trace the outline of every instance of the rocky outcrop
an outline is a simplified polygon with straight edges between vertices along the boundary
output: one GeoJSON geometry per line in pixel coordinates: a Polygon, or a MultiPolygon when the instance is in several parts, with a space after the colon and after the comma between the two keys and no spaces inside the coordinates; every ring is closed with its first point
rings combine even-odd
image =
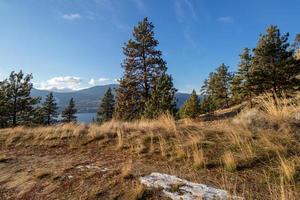
{"type": "Polygon", "coordinates": [[[242,199],[244,198],[230,196],[227,191],[210,187],[204,184],[200,184],[191,182],[177,177],[166,174],[158,173],[151,173],[150,175],[146,176],[140,178],[141,183],[146,186],[152,188],[161,189],[164,195],[174,200],[194,200],[198,199],[207,200],[217,200],[238,199],[242,199]]]}

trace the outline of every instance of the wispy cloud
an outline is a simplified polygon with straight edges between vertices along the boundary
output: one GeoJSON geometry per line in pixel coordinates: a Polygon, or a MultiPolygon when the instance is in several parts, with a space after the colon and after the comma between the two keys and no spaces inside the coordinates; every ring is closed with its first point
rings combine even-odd
{"type": "Polygon", "coordinates": [[[40,83],[34,83],[34,85],[37,89],[48,90],[65,90],[63,91],[72,90],[70,91],[82,89],[81,85],[82,83],[82,81],[80,77],[66,76],[62,76],[58,77],[54,77],[46,81],[44,81],[40,83]]]}
{"type": "Polygon", "coordinates": [[[104,77],[97,79],[91,78],[89,82],[88,83],[88,84],[93,86],[94,85],[103,85],[108,84],[117,83],[117,80],[115,79],[105,78],[104,77]]]}
{"type": "Polygon", "coordinates": [[[132,0],[132,1],[136,6],[140,12],[145,12],[146,10],[146,6],[144,0],[132,0]]]}
{"type": "Polygon", "coordinates": [[[63,14],[62,17],[63,19],[71,21],[80,19],[81,17],[81,15],[77,13],[70,13],[68,14],[63,14]]]}
{"type": "Polygon", "coordinates": [[[175,9],[175,13],[176,17],[179,22],[183,22],[187,18],[191,18],[196,21],[198,20],[197,14],[196,13],[194,9],[194,5],[192,4],[190,0],[175,0],[174,9],[175,9]]]}
{"type": "Polygon", "coordinates": [[[106,78],[100,78],[98,79],[99,83],[104,83],[110,81],[110,79],[106,78]]]}
{"type": "Polygon", "coordinates": [[[217,19],[219,22],[226,23],[233,23],[234,21],[234,19],[232,17],[228,16],[224,16],[220,17],[217,19]]]}

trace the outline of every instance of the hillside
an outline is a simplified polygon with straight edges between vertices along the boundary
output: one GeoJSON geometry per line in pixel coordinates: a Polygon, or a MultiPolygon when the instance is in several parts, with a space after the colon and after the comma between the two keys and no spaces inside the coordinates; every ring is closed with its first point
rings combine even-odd
{"type": "MultiPolygon", "coordinates": [[[[221,189],[228,197],[220,199],[291,200],[300,199],[300,147],[299,98],[288,104],[286,99],[280,99],[276,106],[271,98],[257,100],[256,108],[244,108],[238,115],[232,116],[225,114],[240,109],[237,107],[218,112],[218,116],[211,121],[174,120],[171,116],[165,115],[156,120],[149,121],[143,120],[132,122],[111,121],[102,125],[66,124],[54,126],[33,128],[19,127],[0,130],[0,143],[1,147],[0,156],[0,199],[114,199],[127,200],[150,199],[174,199],[165,195],[182,194],[190,190],[186,182],[173,183],[168,189],[164,190],[160,187],[153,188],[141,183],[141,178],[156,172],[168,174],[190,181],[221,189]],[[228,116],[225,119],[219,116],[228,116]]],[[[218,199],[205,197],[204,200],[218,199]]]]}
{"type": "MultiPolygon", "coordinates": [[[[89,88],[81,90],[70,92],[53,92],[53,94],[57,102],[60,109],[61,110],[68,105],[70,98],[74,97],[76,104],[76,106],[78,110],[78,112],[95,112],[97,111],[99,102],[101,98],[102,98],[109,87],[113,89],[118,87],[118,85],[116,84],[110,84],[108,85],[96,86],[89,88]]],[[[176,94],[177,102],[177,106],[180,107],[182,106],[184,102],[188,99],[190,95],[186,93],[178,93],[176,94]]],[[[31,94],[32,96],[41,97],[45,97],[48,93],[49,95],[49,91],[45,90],[40,90],[33,88],[31,94]]],[[[114,95],[115,91],[113,90],[114,95]]]]}

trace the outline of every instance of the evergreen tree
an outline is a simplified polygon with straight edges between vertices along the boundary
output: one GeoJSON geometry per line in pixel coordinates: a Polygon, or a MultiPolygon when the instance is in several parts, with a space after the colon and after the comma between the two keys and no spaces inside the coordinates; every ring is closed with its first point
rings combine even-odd
{"type": "Polygon", "coordinates": [[[279,29],[275,26],[270,26],[267,30],[267,34],[261,35],[257,45],[254,50],[252,74],[256,88],[256,94],[259,94],[263,92],[272,92],[275,99],[275,95],[280,96],[282,92],[291,91],[295,90],[300,84],[300,80],[296,78],[299,73],[300,68],[294,56],[294,49],[291,48],[288,42],[288,33],[282,36],[279,29]]]}
{"type": "Polygon", "coordinates": [[[211,96],[217,108],[229,108],[230,86],[232,78],[232,74],[227,70],[230,68],[223,63],[216,70],[216,72],[212,73],[208,81],[208,95],[212,95],[211,96]]]}
{"type": "Polygon", "coordinates": [[[180,109],[179,114],[181,118],[191,118],[195,119],[199,114],[199,100],[195,90],[193,90],[190,97],[189,98],[184,104],[182,108],[180,109]]]}
{"type": "Polygon", "coordinates": [[[163,75],[156,80],[155,87],[149,99],[146,103],[145,107],[144,116],[147,118],[155,118],[164,113],[169,113],[173,115],[176,113],[176,99],[175,95],[177,91],[174,87],[173,84],[172,77],[169,75],[163,75]]]}
{"type": "Polygon", "coordinates": [[[39,102],[40,98],[31,97],[30,94],[32,87],[32,83],[30,82],[32,78],[32,74],[24,76],[23,72],[16,73],[12,71],[9,78],[6,82],[5,90],[6,100],[6,104],[8,111],[8,125],[14,126],[24,124],[28,124],[32,123],[34,115],[36,104],[39,102]]]}
{"type": "Polygon", "coordinates": [[[215,75],[214,73],[210,73],[208,79],[205,79],[200,91],[200,93],[202,96],[201,102],[200,102],[199,106],[199,110],[200,114],[210,113],[214,111],[217,107],[214,101],[212,88],[210,85],[211,80],[212,80],[215,75]]]}
{"type": "Polygon", "coordinates": [[[120,84],[118,89],[117,90],[116,103],[115,108],[114,117],[118,119],[128,120],[132,120],[132,119],[141,117],[142,106],[141,105],[141,94],[139,89],[137,80],[135,78],[134,73],[134,69],[133,62],[134,64],[134,59],[135,58],[129,57],[124,60],[125,64],[122,66],[126,69],[123,76],[120,80],[120,84]]]}
{"type": "MultiPolygon", "coordinates": [[[[230,68],[224,64],[221,64],[216,70],[215,72],[209,74],[209,78],[205,80],[203,85],[201,89],[201,94],[205,97],[204,100],[208,99],[212,102],[208,104],[206,102],[201,106],[207,105],[211,106],[208,110],[215,108],[213,109],[223,108],[228,108],[229,106],[229,102],[231,94],[230,93],[230,89],[233,76],[228,70],[230,68]]],[[[203,108],[201,109],[207,110],[203,108]]]]}
{"type": "Polygon", "coordinates": [[[252,55],[250,54],[250,50],[246,47],[243,52],[240,56],[240,61],[238,70],[236,74],[234,75],[231,86],[232,97],[232,101],[235,103],[240,103],[245,100],[248,100],[252,106],[251,98],[252,99],[253,94],[255,85],[253,84],[251,66],[252,68],[252,55]]]}
{"type": "Polygon", "coordinates": [[[203,96],[200,102],[199,107],[199,113],[202,114],[211,113],[217,109],[217,107],[212,97],[212,96],[207,95],[209,96],[203,96]]]}
{"type": "Polygon", "coordinates": [[[103,98],[102,99],[101,103],[99,107],[99,109],[97,113],[96,121],[99,123],[102,123],[111,120],[113,116],[115,100],[114,102],[114,94],[113,96],[112,91],[110,87],[106,92],[103,98]]]}
{"type": "Polygon", "coordinates": [[[69,104],[62,113],[62,121],[66,123],[75,122],[77,121],[77,118],[75,114],[77,113],[77,109],[75,107],[75,103],[73,99],[74,98],[71,98],[69,104]]]}
{"type": "Polygon", "coordinates": [[[57,109],[58,111],[57,102],[56,104],[55,99],[52,92],[50,92],[47,96],[44,103],[43,102],[42,108],[42,112],[44,119],[44,123],[48,125],[52,124],[58,116],[58,114],[57,109]]]}
{"type": "Polygon", "coordinates": [[[3,80],[5,81],[0,82],[0,115],[0,128],[6,127],[8,126],[9,116],[8,101],[9,101],[7,93],[7,80],[3,80]]]}
{"type": "MultiPolygon", "coordinates": [[[[162,58],[162,52],[156,49],[158,42],[154,37],[154,25],[145,18],[144,20],[138,23],[133,32],[133,38],[128,41],[123,49],[125,59],[122,66],[124,69],[124,74],[120,81],[120,85],[117,91],[115,116],[120,119],[129,120],[139,118],[143,115],[145,111],[146,103],[151,104],[149,102],[158,82],[160,82],[156,80],[165,75],[167,70],[166,63],[162,58]]],[[[168,91],[172,93],[172,90],[168,91]]]]}
{"type": "Polygon", "coordinates": [[[295,56],[298,61],[300,60],[300,34],[297,34],[295,40],[294,45],[293,45],[295,49],[295,56]]]}

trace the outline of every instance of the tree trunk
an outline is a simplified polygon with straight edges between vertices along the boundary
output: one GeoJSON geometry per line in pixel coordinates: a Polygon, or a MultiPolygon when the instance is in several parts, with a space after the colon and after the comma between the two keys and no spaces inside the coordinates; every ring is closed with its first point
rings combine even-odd
{"type": "Polygon", "coordinates": [[[16,112],[17,107],[16,109],[17,105],[16,106],[17,102],[17,99],[15,95],[14,99],[13,112],[13,126],[16,126],[16,117],[17,113],[16,115],[17,111],[16,112]]]}

